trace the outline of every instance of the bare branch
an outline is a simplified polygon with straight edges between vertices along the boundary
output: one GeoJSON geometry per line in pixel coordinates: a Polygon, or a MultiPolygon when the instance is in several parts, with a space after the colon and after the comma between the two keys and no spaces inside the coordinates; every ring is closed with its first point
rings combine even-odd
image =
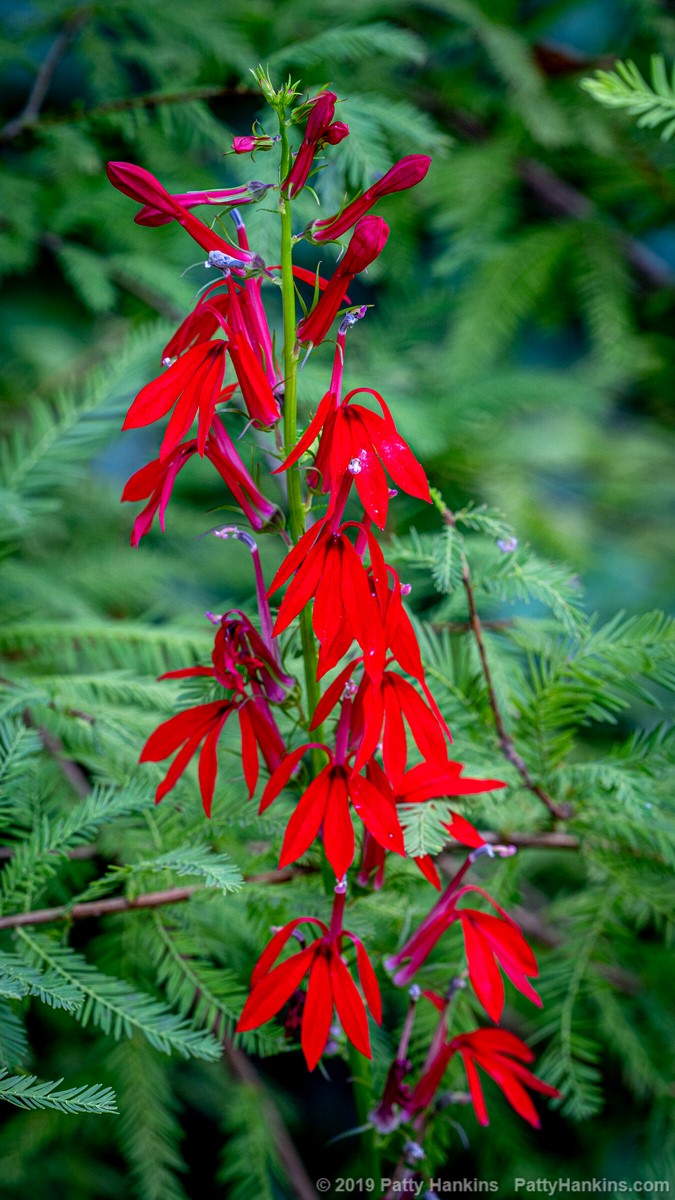
{"type": "MultiPolygon", "coordinates": [[[[209,890],[203,885],[189,885],[143,894],[137,897],[111,897],[105,899],[11,914],[0,918],[0,930],[55,922],[63,920],[75,921],[142,909],[152,909],[189,900],[196,892],[209,890]]],[[[287,868],[244,877],[247,883],[274,885],[288,882],[299,875],[307,873],[304,868],[287,868]]]]}
{"type": "MultiPolygon", "coordinates": [[[[489,699],[495,722],[500,747],[504,756],[516,769],[528,790],[538,797],[553,816],[559,819],[567,819],[573,814],[570,805],[558,805],[543,787],[534,780],[525,762],[516,749],[512,739],[506,728],[495,690],[483,636],[483,627],[478,613],[468,564],[463,556],[462,571],[462,581],[467,597],[471,627],[478,650],[489,699]]],[[[444,507],[443,519],[447,525],[454,527],[455,521],[453,513],[444,507]]]]}
{"type": "Polygon", "coordinates": [[[63,28],[52,44],[38,71],[27,101],[21,113],[6,124],[0,131],[0,142],[7,142],[16,138],[26,129],[35,125],[58,64],[79,30],[89,15],[86,10],[82,10],[66,21],[63,28]]]}

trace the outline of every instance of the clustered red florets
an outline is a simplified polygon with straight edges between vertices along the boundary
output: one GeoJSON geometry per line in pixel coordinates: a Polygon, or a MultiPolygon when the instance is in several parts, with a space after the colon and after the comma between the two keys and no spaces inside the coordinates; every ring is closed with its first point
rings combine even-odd
{"type": "MultiPolygon", "coordinates": [[[[449,757],[450,732],[427,684],[415,631],[402,603],[404,589],[394,569],[386,563],[372,526],[385,527],[392,483],[418,499],[430,501],[429,483],[380,393],[367,386],[341,394],[347,332],[367,311],[348,309],[338,329],[330,384],[306,430],[274,473],[293,470],[319,438],[307,475],[309,489],[328,495],[327,510],[292,547],[266,590],[254,539],[233,525],[216,532],[245,541],[253,555],[261,630],[239,611],[210,618],[217,626],[211,665],[170,672],[164,678],[205,676],[221,689],[219,698],[181,711],[158,727],[141,751],[142,762],[174,758],[155,798],[161,801],[198,753],[199,783],[205,811],[210,814],[217,774],[218,739],[230,716],[239,719],[244,776],[251,797],[257,786],[261,758],[270,774],[259,807],[263,812],[298,773],[307,750],[319,750],[322,765],[303,792],[288,823],[279,859],[282,868],[302,857],[319,836],[338,881],[330,927],[311,916],[297,918],[276,933],[255,967],[238,1031],[254,1029],[272,1018],[289,1002],[310,1070],[329,1045],[334,1010],[348,1040],[370,1057],[367,1010],[378,1024],[383,1016],[377,979],[362,942],[342,926],[348,874],[358,855],[353,813],[363,825],[357,880],[363,886],[382,887],[388,853],[405,857],[405,806],[502,788],[501,780],[465,778],[461,764],[449,757]],[[308,726],[318,730],[337,707],[334,740],[286,747],[274,715],[296,685],[282,665],[277,638],[312,601],[312,628],[319,644],[317,679],[339,666],[356,642],[359,651],[328,684],[308,726]],[[344,519],[352,484],[364,511],[360,520],[344,519]],[[273,625],[267,599],[287,585],[273,625]],[[301,942],[300,951],[278,961],[292,936],[301,942]],[[360,991],[344,958],[351,945],[360,991]],[[421,760],[408,765],[408,732],[421,760]],[[315,939],[307,946],[299,927],[312,928],[315,939]],[[354,398],[371,397],[379,412],[354,398]]],[[[198,205],[239,206],[257,201],[273,186],[254,182],[240,188],[172,195],[145,169],[125,163],[108,164],[112,184],[142,205],[135,220],[151,227],[177,221],[209,255],[207,265],[221,272],[165,347],[162,374],[144,387],[131,405],[124,428],[142,427],[170,415],[157,459],[137,471],[124,487],[123,500],[148,502],[135,521],[131,543],[137,546],[158,513],[161,527],[176,476],[195,454],[212,462],[254,530],[278,526],[280,511],[262,493],[236,451],[223,419],[239,403],[259,431],[275,428],[282,413],[284,382],[261,297],[263,280],[276,273],[251,252],[242,218],[233,207],[237,245],[230,244],[191,213],[198,205]],[[197,420],[197,435],[184,440],[197,420]]],[[[386,1132],[402,1121],[415,1121],[433,1102],[451,1057],[461,1056],[478,1120],[488,1123],[477,1065],[496,1081],[516,1110],[534,1126],[539,1120],[526,1088],[556,1095],[524,1066],[533,1056],[515,1035],[497,1028],[448,1037],[449,1000],[463,981],[455,979],[444,997],[411,985],[409,1013],[381,1102],[370,1116],[375,1127],[386,1132]],[[407,1085],[407,1050],[416,1003],[423,994],[439,1011],[437,1028],[416,1086],[407,1085]]],[[[537,976],[537,964],[517,925],[482,888],[460,882],[479,855],[512,853],[512,847],[490,847],[466,818],[454,812],[445,832],[470,850],[463,865],[403,948],[386,962],[396,985],[407,987],[444,933],[456,922],[463,932],[470,984],[492,1021],[499,1022],[505,1004],[501,969],[519,991],[539,1005],[530,979],[537,976]],[[461,903],[477,893],[498,915],[461,903]]],[[[326,339],[354,277],[378,257],[390,233],[385,221],[369,211],[381,198],[421,182],[431,162],[426,155],[409,155],[333,217],[314,221],[304,234],[313,243],[332,241],[354,230],[331,279],[319,281],[318,299],[296,328],[297,344],[317,346],[326,339]]],[[[308,181],[318,151],[347,137],[348,125],[334,120],[336,95],[323,90],[298,110],[307,123],[299,150],[279,188],[283,204],[296,197],[308,181]]],[[[279,139],[257,134],[233,139],[236,154],[272,149],[279,139]]],[[[439,891],[442,884],[431,856],[414,859],[425,877],[439,891]]],[[[312,273],[295,268],[298,279],[315,283],[312,273]]]]}

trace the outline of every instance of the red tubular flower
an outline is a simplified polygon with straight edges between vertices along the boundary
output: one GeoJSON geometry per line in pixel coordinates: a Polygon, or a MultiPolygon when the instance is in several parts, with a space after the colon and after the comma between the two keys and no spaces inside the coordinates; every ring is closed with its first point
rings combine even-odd
{"type": "Polygon", "coordinates": [[[143,387],[129,409],[122,429],[144,427],[164,417],[175,404],[174,411],[168,424],[160,449],[160,460],[165,459],[178,445],[199,413],[197,447],[200,455],[204,456],[207,437],[217,401],[232,396],[235,387],[227,389],[227,395],[221,395],[227,343],[218,340],[199,343],[186,351],[158,377],[143,387]]]}
{"type": "Polygon", "coordinates": [[[398,432],[389,409],[379,393],[369,388],[359,388],[351,391],[337,407],[331,391],[323,397],[315,416],[291,453],[275,473],[285,470],[296,463],[323,430],[316,464],[321,476],[321,491],[333,493],[334,499],[347,469],[353,476],[358,495],[366,512],[377,525],[384,529],[388,512],[389,491],[384,468],[404,491],[427,502],[431,500],[427,478],[423,468],[398,432]],[[382,409],[383,417],[360,404],[349,404],[353,397],[365,393],[373,396],[382,409]]]}
{"type": "MultiPolygon", "coordinates": [[[[374,680],[365,672],[354,698],[352,729],[357,753],[353,770],[357,773],[371,759],[381,741],[385,771],[392,780],[399,780],[408,761],[404,717],[407,722],[417,746],[425,758],[444,762],[447,758],[445,739],[448,733],[444,723],[440,722],[435,712],[427,706],[409,682],[396,672],[385,670],[379,679],[374,680]]],[[[340,699],[360,659],[349,663],[328,687],[317,706],[310,728],[315,728],[322,724],[340,699]]]]}
{"type": "Polygon", "coordinates": [[[259,1027],[272,1018],[291,997],[303,979],[308,976],[307,992],[302,1017],[301,1044],[309,1070],[314,1069],[326,1047],[335,1010],[348,1039],[362,1055],[371,1058],[367,1008],[379,1025],[382,1019],[380,995],[376,977],[362,942],[346,930],[333,931],[315,917],[299,917],[277,932],[257,962],[251,979],[252,988],[235,1031],[245,1032],[259,1027]],[[273,965],[292,934],[302,923],[318,928],[322,934],[312,944],[277,965],[273,965]],[[342,957],[342,940],[349,938],[356,947],[358,976],[365,1003],[342,957]]]}
{"type": "MultiPolygon", "coordinates": [[[[355,639],[363,649],[366,669],[377,675],[384,665],[384,650],[381,626],[378,622],[376,609],[372,602],[366,569],[347,535],[347,530],[353,526],[361,530],[355,523],[346,523],[333,530],[329,518],[325,518],[309,529],[288,555],[275,575],[269,589],[270,595],[294,575],[282,601],[274,628],[275,636],[284,630],[314,596],[313,629],[321,645],[324,660],[320,672],[329,669],[355,639]]],[[[368,539],[372,554],[381,553],[373,539],[368,539]]]]}
{"type": "Polygon", "coordinates": [[[509,1103],[522,1118],[535,1128],[540,1128],[541,1122],[527,1088],[549,1097],[559,1097],[558,1090],[539,1079],[524,1064],[534,1061],[534,1054],[522,1040],[508,1031],[499,1029],[478,1029],[472,1032],[455,1037],[443,1045],[423,1075],[405,1106],[407,1118],[428,1107],[440,1085],[447,1066],[454,1054],[458,1053],[463,1061],[477,1119],[483,1127],[490,1124],[477,1066],[481,1067],[499,1086],[509,1103]]]}
{"type": "Polygon", "coordinates": [[[362,271],[376,259],[385,246],[389,233],[389,227],[382,218],[371,215],[358,220],[349,244],[333,275],[314,308],[298,325],[297,335],[299,342],[317,345],[324,340],[343,301],[346,292],[356,274],[362,271]]]}
{"type": "Polygon", "coordinates": [[[313,164],[315,153],[326,143],[336,145],[349,134],[349,127],[342,122],[333,122],[337,96],[331,92],[322,92],[308,102],[311,106],[303,139],[290,171],[282,183],[281,188],[282,194],[295,198],[305,185],[313,164]]]}
{"type": "MultiPolygon", "coordinates": [[[[171,194],[171,199],[182,208],[190,209],[200,205],[216,205],[220,207],[245,205],[254,202],[254,197],[249,191],[248,184],[240,187],[231,189],[218,189],[207,191],[193,191],[177,194],[171,194]]],[[[170,223],[176,216],[172,213],[167,213],[165,209],[146,204],[136,213],[134,219],[135,223],[145,226],[156,227],[170,223]]]]}
{"type": "Polygon", "coordinates": [[[108,177],[113,186],[143,206],[147,206],[153,213],[164,214],[169,220],[175,220],[182,225],[198,244],[208,252],[216,250],[228,253],[237,258],[247,260],[251,256],[241,252],[237,247],[232,247],[190,212],[188,208],[175,199],[152,174],[143,168],[127,162],[109,162],[106,167],[108,177]]]}
{"type": "MultiPolygon", "coordinates": [[[[479,780],[461,776],[462,764],[449,761],[443,756],[438,762],[423,762],[402,775],[396,785],[372,758],[368,763],[367,778],[395,810],[404,805],[419,804],[431,799],[476,793],[505,785],[493,780],[479,780]]],[[[398,972],[395,978],[396,983],[407,983],[447,926],[432,922],[435,941],[429,945],[426,932],[422,940],[423,954],[421,960],[416,954],[419,948],[412,937],[396,958],[388,960],[390,965],[399,965],[409,951],[416,965],[398,972]]],[[[384,878],[385,853],[365,840],[358,882],[365,884],[375,873],[375,888],[381,886],[384,878]]],[[[453,824],[443,826],[457,840],[466,845],[475,846],[486,845],[472,824],[458,814],[452,812],[453,824]]],[[[415,858],[415,863],[433,886],[440,890],[440,880],[431,856],[427,854],[415,858]]],[[[441,900],[426,920],[435,913],[441,900]]]]}
{"type": "Polygon", "coordinates": [[[338,878],[343,877],[353,863],[355,845],[350,803],[376,841],[393,852],[405,856],[403,835],[395,808],[365,777],[352,775],[342,756],[322,744],[308,743],[291,751],[269,780],[261,797],[260,812],[264,811],[282,791],[307,749],[319,745],[327,754],[330,760],[305,790],[287,826],[279,862],[280,868],[295,861],[305,853],[322,827],[326,855],[338,878]]]}
{"type": "MultiPolygon", "coordinates": [[[[197,439],[192,439],[174,448],[164,459],[158,458],[140,469],[129,479],[122,494],[122,501],[138,501],[149,498],[149,502],[135,520],[131,538],[132,546],[137,547],[144,536],[150,531],[155,515],[159,514],[160,528],[165,530],[165,511],[178,473],[198,450],[197,439]]],[[[222,422],[215,417],[207,439],[204,454],[216,468],[254,529],[259,530],[278,517],[278,509],[261,493],[241,459],[222,422]]]]}
{"type": "Polygon", "coordinates": [[[542,1002],[527,977],[538,975],[536,959],[517,925],[508,915],[483,889],[473,886],[458,887],[459,880],[476,856],[482,851],[483,847],[469,855],[465,864],[434,907],[400,952],[388,960],[388,969],[397,969],[393,981],[402,986],[409,982],[446,930],[458,919],[462,925],[470,980],[478,998],[494,1021],[500,1020],[504,1004],[504,985],[499,971],[498,962],[515,987],[539,1007],[542,1002]],[[458,900],[468,892],[478,892],[500,913],[500,918],[472,909],[458,909],[458,900]]]}
{"type": "Polygon", "coordinates": [[[245,682],[256,684],[268,699],[276,703],[282,703],[288,690],[294,686],[294,680],[283,671],[275,654],[246,615],[238,610],[232,610],[220,617],[212,657],[213,669],[212,674],[225,689],[240,690],[245,682]]]}
{"type": "MultiPolygon", "coordinates": [[[[160,725],[149,738],[140,755],[140,762],[158,762],[177,752],[164,780],[158,786],[155,799],[157,804],[174,787],[201,745],[199,757],[199,784],[205,814],[210,816],[217,773],[217,743],[224,725],[233,713],[237,713],[240,725],[244,773],[250,797],[255,790],[259,768],[258,751],[262,756],[269,770],[273,771],[281,761],[285,748],[266,701],[261,697],[248,698],[244,693],[233,698],[211,702],[182,711],[160,725]]],[[[212,674],[212,668],[201,667],[168,673],[161,678],[171,678],[212,674]]]]}
{"type": "Polygon", "coordinates": [[[384,196],[414,187],[423,180],[427,173],[432,160],[427,155],[408,155],[392,166],[385,175],[349,204],[339,213],[331,217],[315,221],[306,229],[306,234],[312,242],[323,243],[337,240],[344,234],[384,196]]]}
{"type": "Polygon", "coordinates": [[[481,889],[465,887],[457,894],[455,903],[467,891],[478,891],[500,913],[500,917],[467,908],[456,909],[456,915],[462,924],[470,981],[479,1000],[495,1024],[501,1019],[504,1005],[504,986],[498,963],[516,988],[536,1005],[541,1007],[541,999],[530,983],[528,977],[539,975],[535,957],[518,926],[498,904],[481,889]]]}
{"type": "Polygon", "coordinates": [[[270,428],[280,418],[281,411],[265,372],[248,339],[244,333],[231,332],[228,347],[229,353],[249,416],[258,425],[264,428],[270,428]]]}

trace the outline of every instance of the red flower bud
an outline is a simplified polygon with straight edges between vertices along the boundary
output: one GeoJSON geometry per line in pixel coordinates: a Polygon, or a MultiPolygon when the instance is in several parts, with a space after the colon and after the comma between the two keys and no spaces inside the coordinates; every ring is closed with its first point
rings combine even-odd
{"type": "Polygon", "coordinates": [[[431,162],[430,157],[425,155],[409,155],[393,165],[385,175],[336,215],[330,218],[316,221],[308,228],[308,236],[312,241],[321,243],[338,239],[345,233],[383,196],[413,187],[426,176],[431,162]]]}
{"type": "Polygon", "coordinates": [[[371,264],[384,248],[389,234],[389,227],[382,218],[375,216],[366,216],[359,221],[345,253],[314,309],[299,324],[297,334],[299,342],[311,342],[316,345],[324,340],[337,313],[354,276],[371,264]]]}

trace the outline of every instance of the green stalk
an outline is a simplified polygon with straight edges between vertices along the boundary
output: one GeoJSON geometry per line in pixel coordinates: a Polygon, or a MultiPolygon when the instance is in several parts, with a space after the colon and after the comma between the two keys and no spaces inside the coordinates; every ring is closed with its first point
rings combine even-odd
{"type": "MultiPolygon", "coordinates": [[[[291,203],[289,198],[280,196],[282,295],[284,341],[283,354],[284,376],[284,449],[288,455],[297,443],[297,387],[298,355],[296,348],[296,312],[295,289],[292,268],[292,248],[293,244],[291,203]]],[[[313,713],[321,696],[316,674],[318,661],[309,608],[305,606],[300,615],[301,638],[309,715],[313,713]]],[[[370,1063],[350,1045],[350,1061],[354,1099],[360,1125],[368,1126],[368,1114],[372,1105],[372,1089],[370,1079],[370,1063]]],[[[296,463],[287,473],[290,535],[295,545],[305,532],[306,511],[303,503],[299,468],[296,463]]],[[[379,1179],[379,1166],[374,1129],[368,1128],[361,1133],[364,1177],[379,1179]]],[[[278,111],[281,142],[281,180],[287,176],[291,161],[284,111],[278,111]]],[[[334,876],[323,850],[323,885],[328,896],[334,893],[334,876]]],[[[323,752],[313,748],[311,756],[313,776],[317,775],[324,764],[323,752]]],[[[324,741],[323,726],[315,731],[316,741],[324,741]]]]}
{"type": "MultiPolygon", "coordinates": [[[[296,313],[295,290],[292,266],[292,217],[290,200],[282,196],[280,200],[282,293],[284,342],[283,353],[284,375],[284,446],[286,454],[290,453],[297,441],[297,385],[298,353],[296,349],[296,313]]],[[[310,718],[320,698],[320,691],[317,679],[317,655],[309,608],[305,607],[300,614],[300,625],[308,708],[310,718]]],[[[305,532],[305,511],[302,496],[299,466],[295,464],[287,471],[290,535],[295,545],[305,532]]],[[[290,153],[284,113],[279,112],[279,123],[281,142],[281,179],[285,178],[290,168],[290,153]]],[[[317,775],[322,765],[322,752],[315,749],[312,753],[313,773],[317,775]]],[[[323,727],[314,733],[318,741],[323,740],[323,727]]]]}
{"type": "Polygon", "coordinates": [[[362,1161],[361,1166],[365,1178],[380,1180],[380,1165],[375,1130],[369,1123],[369,1113],[373,1107],[372,1084],[372,1064],[350,1042],[349,1047],[349,1063],[351,1074],[352,1093],[359,1127],[361,1127],[360,1140],[362,1161]]]}

